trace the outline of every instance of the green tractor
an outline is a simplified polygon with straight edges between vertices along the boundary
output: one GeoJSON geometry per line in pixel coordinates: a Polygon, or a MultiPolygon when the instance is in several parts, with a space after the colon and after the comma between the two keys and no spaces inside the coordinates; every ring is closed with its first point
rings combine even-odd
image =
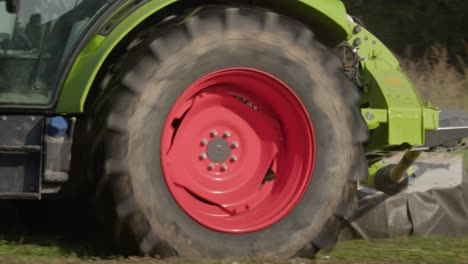
{"type": "Polygon", "coordinates": [[[312,257],[318,250],[332,248],[343,221],[353,218],[356,208],[358,183],[367,180],[369,166],[398,151],[410,151],[399,166],[382,168],[374,180],[378,189],[390,194],[397,193],[406,187],[406,170],[421,151],[441,146],[456,146],[460,139],[468,135],[465,115],[444,120],[442,111],[424,104],[392,54],[378,39],[348,15],[342,2],[337,0],[36,0],[1,0],[0,5],[0,198],[8,200],[57,198],[93,192],[100,219],[115,232],[115,240],[128,242],[143,254],[192,257],[312,257]]]}

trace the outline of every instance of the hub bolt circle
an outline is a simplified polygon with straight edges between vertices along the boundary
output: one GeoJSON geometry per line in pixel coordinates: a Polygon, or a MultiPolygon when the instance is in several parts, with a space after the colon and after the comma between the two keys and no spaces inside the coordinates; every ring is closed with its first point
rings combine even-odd
{"type": "Polygon", "coordinates": [[[202,139],[200,143],[201,146],[206,146],[208,144],[208,140],[206,139],[202,139]]]}

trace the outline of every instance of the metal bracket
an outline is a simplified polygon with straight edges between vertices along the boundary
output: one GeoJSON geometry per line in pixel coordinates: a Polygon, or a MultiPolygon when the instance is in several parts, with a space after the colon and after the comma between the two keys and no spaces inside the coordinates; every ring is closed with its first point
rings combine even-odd
{"type": "Polygon", "coordinates": [[[360,59],[361,81],[363,85],[361,96],[362,111],[370,129],[373,130],[368,146],[368,150],[376,149],[384,146],[388,146],[408,144],[413,146],[425,144],[425,129],[437,129],[438,112],[429,107],[424,107],[414,86],[401,69],[398,61],[385,45],[367,30],[356,24],[356,27],[348,43],[357,49],[357,53],[360,59]]]}
{"type": "Polygon", "coordinates": [[[426,131],[426,139],[425,146],[431,148],[438,147],[457,148],[462,138],[468,137],[468,113],[464,112],[464,110],[446,109],[440,110],[440,123],[438,129],[431,131],[426,131]]]}

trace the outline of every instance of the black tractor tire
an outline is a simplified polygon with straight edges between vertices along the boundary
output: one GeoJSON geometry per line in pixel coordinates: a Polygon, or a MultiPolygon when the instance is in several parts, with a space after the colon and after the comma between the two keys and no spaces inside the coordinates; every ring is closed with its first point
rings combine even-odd
{"type": "Polygon", "coordinates": [[[356,178],[366,174],[367,168],[362,146],[367,137],[367,129],[358,108],[359,94],[352,82],[344,75],[340,60],[328,49],[317,42],[309,28],[292,19],[264,9],[249,7],[207,6],[183,18],[171,20],[138,34],[115,64],[102,76],[101,93],[92,105],[90,126],[94,141],[90,156],[97,183],[97,197],[115,219],[117,234],[132,237],[131,241],[141,253],[147,255],[221,258],[226,257],[313,257],[318,249],[331,249],[336,242],[343,221],[352,217],[356,203],[356,178]],[[313,122],[316,136],[317,158],[312,180],[299,204],[282,220],[269,227],[257,232],[235,235],[213,231],[197,223],[180,208],[168,190],[160,164],[160,140],[164,122],[175,100],[190,84],[205,74],[228,67],[250,67],[270,73],[290,86],[305,106],[313,122]]]}

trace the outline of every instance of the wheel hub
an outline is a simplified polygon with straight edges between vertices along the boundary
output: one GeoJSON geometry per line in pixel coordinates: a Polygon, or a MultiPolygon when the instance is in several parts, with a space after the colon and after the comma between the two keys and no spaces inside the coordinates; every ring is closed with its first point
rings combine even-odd
{"type": "Polygon", "coordinates": [[[229,142],[226,139],[222,138],[213,138],[209,143],[207,147],[207,151],[209,159],[213,162],[217,163],[221,163],[227,161],[231,153],[231,150],[229,142]]]}
{"type": "Polygon", "coordinates": [[[249,233],[268,227],[286,216],[296,205],[303,195],[310,181],[315,158],[315,148],[313,130],[307,113],[303,105],[289,87],[271,75],[257,70],[245,68],[235,68],[217,71],[204,76],[191,85],[177,100],[169,114],[165,124],[161,144],[161,161],[165,179],[171,193],[177,202],[186,213],[201,224],[216,231],[231,233],[249,233]],[[178,120],[180,125],[173,128],[174,120],[178,120]]]}

